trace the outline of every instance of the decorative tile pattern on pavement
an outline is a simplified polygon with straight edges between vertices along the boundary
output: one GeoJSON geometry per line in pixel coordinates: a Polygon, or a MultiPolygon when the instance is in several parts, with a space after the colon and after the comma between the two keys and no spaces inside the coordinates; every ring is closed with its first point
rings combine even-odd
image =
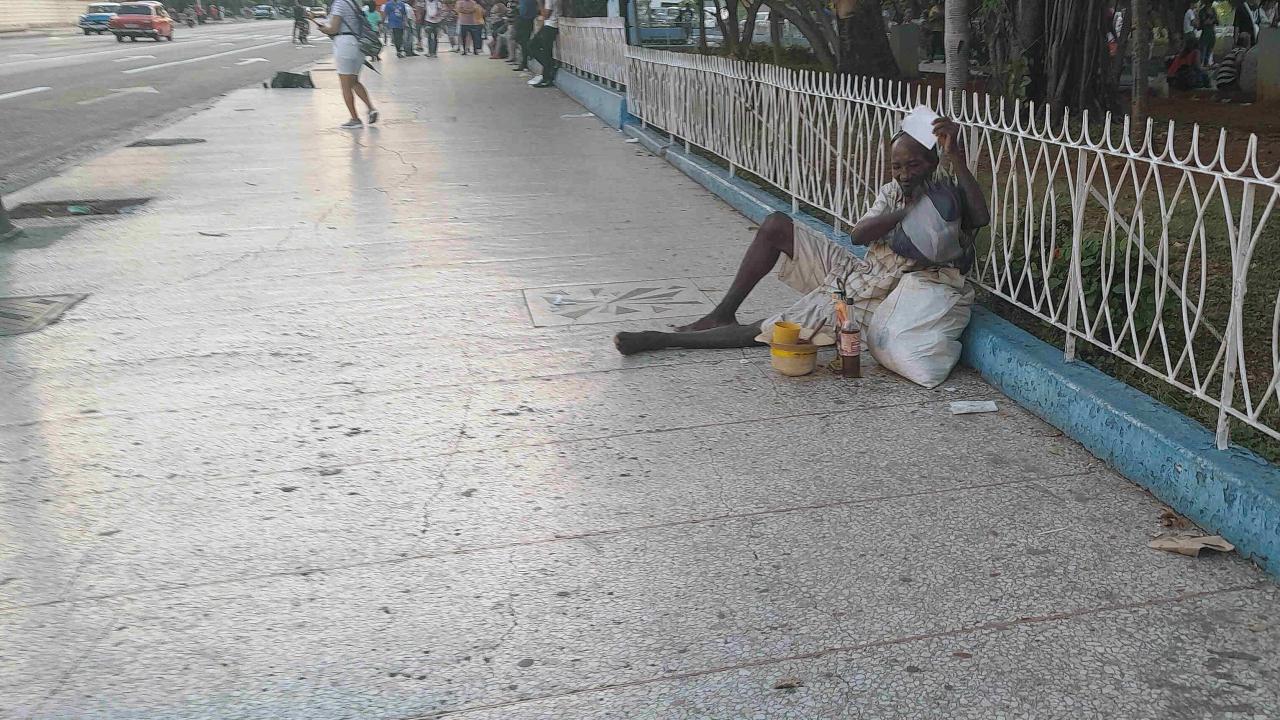
{"type": "Polygon", "coordinates": [[[615,322],[621,319],[645,320],[656,317],[679,317],[704,314],[714,308],[714,303],[689,279],[665,279],[663,280],[525,289],[524,294],[535,327],[615,322]]]}

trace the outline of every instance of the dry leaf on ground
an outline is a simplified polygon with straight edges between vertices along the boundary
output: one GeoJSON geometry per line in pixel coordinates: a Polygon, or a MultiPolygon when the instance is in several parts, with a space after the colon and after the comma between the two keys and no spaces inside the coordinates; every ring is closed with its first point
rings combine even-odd
{"type": "Polygon", "coordinates": [[[1201,550],[1208,549],[1220,552],[1230,552],[1234,550],[1234,546],[1220,536],[1197,536],[1163,535],[1152,540],[1148,543],[1150,548],[1197,558],[1201,550]]]}
{"type": "Polygon", "coordinates": [[[1176,529],[1190,529],[1195,527],[1191,521],[1175,512],[1171,508],[1165,507],[1161,509],[1159,520],[1161,526],[1176,529]]]}

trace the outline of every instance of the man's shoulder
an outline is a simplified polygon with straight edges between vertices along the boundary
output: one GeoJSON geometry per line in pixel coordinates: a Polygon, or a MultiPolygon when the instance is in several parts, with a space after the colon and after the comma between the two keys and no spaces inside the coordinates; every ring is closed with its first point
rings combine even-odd
{"type": "Polygon", "coordinates": [[[897,181],[892,180],[881,185],[877,192],[877,199],[883,199],[887,201],[896,202],[902,198],[902,193],[901,188],[897,181]]]}

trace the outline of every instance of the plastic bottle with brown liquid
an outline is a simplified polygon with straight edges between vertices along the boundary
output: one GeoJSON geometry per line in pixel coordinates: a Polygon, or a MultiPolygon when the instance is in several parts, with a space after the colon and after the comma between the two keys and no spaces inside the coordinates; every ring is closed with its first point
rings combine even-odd
{"type": "Polygon", "coordinates": [[[847,305],[847,299],[842,291],[837,291],[835,295],[835,328],[837,335],[837,351],[840,359],[841,375],[846,378],[861,378],[860,361],[861,345],[860,330],[852,318],[847,305]]]}

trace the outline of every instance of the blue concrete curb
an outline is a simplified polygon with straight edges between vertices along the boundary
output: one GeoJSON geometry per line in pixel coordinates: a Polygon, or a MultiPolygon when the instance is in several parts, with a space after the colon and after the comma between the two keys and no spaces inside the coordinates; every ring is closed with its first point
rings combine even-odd
{"type": "Polygon", "coordinates": [[[1233,448],[1223,452],[1216,449],[1214,435],[1200,424],[1083,362],[1066,363],[1061,352],[984,308],[976,308],[963,338],[962,362],[978,370],[988,382],[1083,445],[1089,451],[1187,517],[1233,542],[1242,554],[1259,562],[1272,574],[1280,574],[1280,470],[1248,450],[1233,448]]]}
{"type": "MultiPolygon", "coordinates": [[[[1204,528],[1222,535],[1273,575],[1280,574],[1280,469],[1245,449],[1216,450],[1213,434],[1201,425],[1148,396],[1086,364],[1064,362],[1062,351],[1045,343],[984,308],[977,307],[963,338],[962,362],[978,371],[995,388],[1076,440],[1110,466],[1204,528]]],[[[686,154],[682,145],[672,145],[664,134],[629,123],[623,130],[757,223],[776,210],[790,214],[790,205],[698,156],[686,154]]],[[[849,237],[804,214],[792,219],[810,224],[841,244],[849,245],[849,237]]]]}
{"type": "MultiPolygon", "coordinates": [[[[624,93],[608,88],[603,85],[562,69],[556,74],[555,86],[567,95],[589,110],[607,124],[616,129],[622,129],[628,115],[626,109],[626,97],[624,93]]],[[[536,61],[531,60],[530,65],[538,73],[542,67],[536,61]]]]}

